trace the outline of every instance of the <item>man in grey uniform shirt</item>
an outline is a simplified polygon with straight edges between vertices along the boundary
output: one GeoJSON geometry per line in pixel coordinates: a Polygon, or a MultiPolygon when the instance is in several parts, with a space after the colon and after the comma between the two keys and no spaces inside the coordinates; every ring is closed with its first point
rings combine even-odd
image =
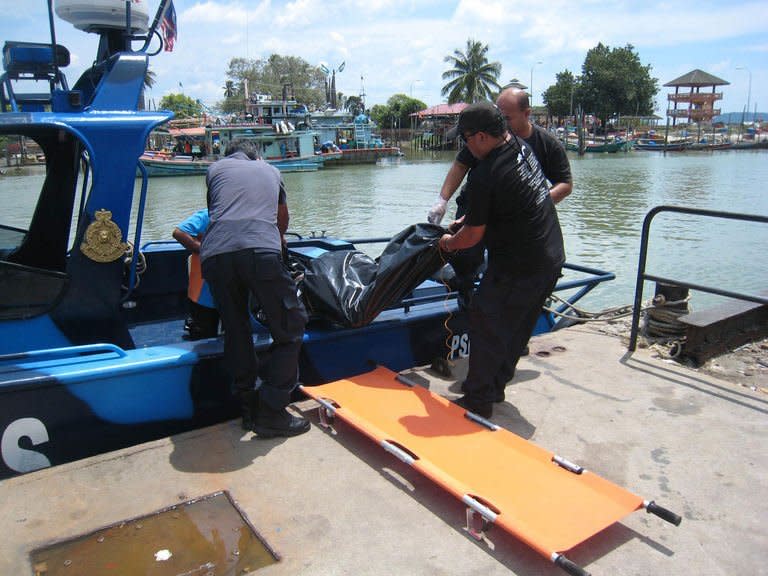
{"type": "Polygon", "coordinates": [[[203,277],[209,284],[218,308],[225,333],[224,354],[226,366],[233,378],[237,395],[242,405],[244,426],[262,437],[293,436],[310,430],[309,422],[285,410],[298,378],[298,358],[308,315],[297,295],[296,287],[282,259],[282,243],[289,219],[284,186],[278,170],[259,158],[254,143],[240,138],[228,144],[225,157],[210,166],[206,178],[210,223],[200,250],[203,277]],[[249,297],[255,298],[265,315],[272,338],[266,377],[258,391],[254,390],[260,365],[253,349],[249,297]]]}

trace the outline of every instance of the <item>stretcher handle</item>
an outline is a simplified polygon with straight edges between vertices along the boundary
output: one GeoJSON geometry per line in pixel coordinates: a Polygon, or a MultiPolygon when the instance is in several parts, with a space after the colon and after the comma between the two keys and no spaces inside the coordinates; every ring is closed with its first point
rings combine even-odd
{"type": "Polygon", "coordinates": [[[335,415],[336,409],[337,407],[331,402],[323,398],[317,398],[316,401],[326,410],[329,415],[335,415]]]}
{"type": "Polygon", "coordinates": [[[462,497],[462,501],[470,508],[482,516],[486,521],[495,522],[498,516],[498,514],[488,506],[485,505],[471,495],[467,494],[462,497]]]}
{"type": "Polygon", "coordinates": [[[582,474],[585,470],[584,468],[558,455],[554,455],[552,458],[552,461],[563,468],[573,473],[578,475],[582,474]]]}
{"type": "Polygon", "coordinates": [[[497,431],[500,427],[489,420],[478,415],[470,411],[466,411],[464,415],[466,419],[468,419],[485,427],[492,431],[497,431]]]}
{"type": "Polygon", "coordinates": [[[418,460],[417,456],[395,442],[384,439],[380,443],[380,444],[384,450],[390,453],[403,462],[411,466],[418,460]]]}
{"type": "Polygon", "coordinates": [[[682,517],[663,507],[658,505],[653,501],[646,501],[644,503],[647,513],[651,513],[676,526],[679,526],[682,520],[682,517]]]}
{"type": "Polygon", "coordinates": [[[561,554],[553,554],[553,562],[559,567],[568,573],[574,576],[590,576],[590,573],[561,554]]]}

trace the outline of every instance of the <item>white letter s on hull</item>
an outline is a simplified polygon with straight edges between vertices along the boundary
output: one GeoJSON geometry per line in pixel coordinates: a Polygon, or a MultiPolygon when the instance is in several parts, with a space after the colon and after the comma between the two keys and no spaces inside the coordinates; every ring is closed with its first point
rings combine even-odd
{"type": "Polygon", "coordinates": [[[33,445],[38,445],[49,441],[49,437],[45,425],[38,419],[29,417],[16,420],[7,427],[3,434],[0,448],[3,460],[8,467],[17,472],[28,472],[52,466],[49,460],[44,454],[31,450],[21,448],[18,443],[21,438],[28,437],[33,445]]]}

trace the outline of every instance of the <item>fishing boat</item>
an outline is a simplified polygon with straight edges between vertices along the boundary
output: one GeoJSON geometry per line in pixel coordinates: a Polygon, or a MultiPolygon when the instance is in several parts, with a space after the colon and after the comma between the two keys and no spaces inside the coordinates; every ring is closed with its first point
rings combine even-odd
{"type": "Polygon", "coordinates": [[[319,140],[327,149],[340,150],[341,156],[328,161],[326,165],[330,167],[358,164],[374,164],[380,161],[396,160],[404,155],[397,146],[388,146],[375,132],[375,127],[368,116],[364,114],[355,115],[343,110],[329,109],[321,112],[311,113],[309,116],[312,127],[318,135],[319,140]]]}
{"type": "Polygon", "coordinates": [[[282,172],[315,171],[323,167],[326,161],[340,159],[340,151],[316,152],[317,133],[309,129],[296,130],[291,122],[279,121],[274,124],[245,123],[214,125],[195,128],[172,128],[155,132],[153,136],[159,150],[146,150],[141,159],[149,177],[205,174],[208,167],[222,156],[228,142],[234,139],[243,138],[256,142],[263,158],[282,172]],[[158,134],[166,134],[165,142],[159,141],[158,134]]]}
{"type": "MultiPolygon", "coordinates": [[[[589,153],[615,153],[631,149],[631,145],[628,141],[620,139],[617,139],[605,142],[595,141],[586,142],[582,151],[589,153]]],[[[566,140],[566,149],[572,151],[578,152],[580,150],[578,141],[572,139],[566,140]]]]}
{"type": "MultiPolygon", "coordinates": [[[[4,72],[0,81],[0,137],[21,136],[35,141],[45,153],[46,175],[41,190],[18,189],[18,194],[37,199],[28,225],[0,225],[0,479],[231,419],[238,413],[223,363],[223,337],[185,341],[183,325],[187,314],[187,252],[176,242],[145,242],[141,236],[146,205],[152,193],[146,167],[141,159],[149,133],[169,124],[172,112],[136,110],[158,24],[169,0],[162,0],[151,26],[127,29],[133,3],[114,2],[129,13],[117,11],[112,22],[83,26],[102,37],[96,60],[70,89],[62,70],[70,62],[67,49],[54,43],[6,42],[3,48],[4,72]],[[37,92],[21,91],[24,83],[32,83],[37,92]]],[[[377,309],[346,323],[313,310],[305,335],[299,368],[301,382],[309,386],[364,372],[374,363],[396,370],[469,355],[466,318],[448,281],[410,276],[398,285],[394,302],[376,299],[377,309]]],[[[391,238],[342,239],[294,235],[288,241],[289,262],[305,271],[334,254],[354,256],[366,244],[393,243],[391,238]]],[[[566,277],[556,286],[573,303],[613,274],[567,263],[566,277]]],[[[271,342],[268,329],[253,316],[253,346],[266,363],[271,342]]],[[[562,324],[551,312],[542,312],[536,332],[550,331],[562,324]]],[[[416,235],[424,244],[425,234],[442,231],[416,227],[416,235]]],[[[86,5],[60,0],[56,9],[86,5]]],[[[84,14],[57,13],[71,22],[84,14]]],[[[55,38],[51,13],[51,38],[55,38]]]]}
{"type": "Polygon", "coordinates": [[[638,150],[651,151],[684,151],[690,148],[691,142],[687,140],[673,141],[666,142],[653,139],[647,139],[641,138],[633,141],[633,148],[638,150]]]}

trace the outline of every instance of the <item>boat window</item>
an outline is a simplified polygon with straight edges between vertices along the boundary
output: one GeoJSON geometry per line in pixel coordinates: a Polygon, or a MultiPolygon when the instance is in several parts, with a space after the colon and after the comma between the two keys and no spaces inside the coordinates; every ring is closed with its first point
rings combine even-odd
{"type": "Polygon", "coordinates": [[[2,160],[0,179],[0,201],[3,207],[3,214],[0,233],[0,257],[4,260],[21,245],[29,228],[45,178],[45,158],[42,148],[34,139],[20,135],[0,135],[0,153],[2,160]]]}
{"type": "Polygon", "coordinates": [[[0,230],[0,314],[3,319],[28,317],[43,313],[54,305],[66,287],[66,271],[68,255],[78,219],[82,178],[82,147],[74,137],[54,128],[40,130],[39,126],[30,128],[30,133],[15,134],[0,133],[0,149],[3,155],[0,165],[0,201],[4,207],[0,230]]]}
{"type": "Polygon", "coordinates": [[[26,234],[26,230],[24,230],[4,225],[0,225],[0,260],[6,260],[9,254],[11,253],[20,246],[26,234]]]}
{"type": "Polygon", "coordinates": [[[2,297],[0,301],[0,320],[18,320],[31,318],[51,311],[63,296],[68,282],[68,277],[65,273],[41,270],[3,261],[0,265],[0,293],[2,297]]]}

